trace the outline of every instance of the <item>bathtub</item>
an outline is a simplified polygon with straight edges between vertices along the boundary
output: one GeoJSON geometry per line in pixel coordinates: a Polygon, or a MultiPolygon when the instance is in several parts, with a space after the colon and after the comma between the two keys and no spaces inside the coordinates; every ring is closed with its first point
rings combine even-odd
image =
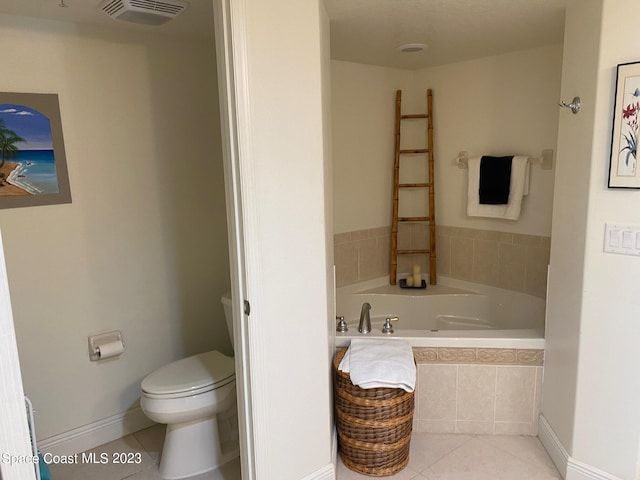
{"type": "Polygon", "coordinates": [[[388,276],[374,280],[338,288],[336,292],[336,315],[345,317],[349,328],[345,333],[336,332],[336,347],[347,346],[352,338],[401,338],[407,340],[414,347],[462,347],[481,348],[544,349],[544,325],[545,301],[537,297],[518,292],[441,277],[437,285],[429,285],[427,289],[402,289],[388,284],[388,276]],[[366,301],[371,305],[371,317],[372,331],[365,335],[357,332],[361,307],[366,301]],[[394,334],[383,334],[381,330],[386,318],[396,316],[400,319],[392,323],[394,334]]]}

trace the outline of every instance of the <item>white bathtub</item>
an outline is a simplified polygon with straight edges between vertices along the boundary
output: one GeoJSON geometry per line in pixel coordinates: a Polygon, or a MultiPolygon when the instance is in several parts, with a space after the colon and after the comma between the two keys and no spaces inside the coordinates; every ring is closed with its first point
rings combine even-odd
{"type": "Polygon", "coordinates": [[[402,289],[397,286],[389,286],[387,277],[339,288],[336,293],[336,315],[344,316],[350,328],[347,333],[336,333],[336,347],[347,346],[353,337],[382,338],[400,338],[408,340],[415,347],[449,346],[454,347],[544,349],[544,322],[545,302],[540,298],[522,293],[441,277],[437,286],[430,285],[425,289],[402,289]],[[365,336],[357,331],[361,307],[366,301],[371,305],[371,314],[372,331],[365,336]],[[396,315],[400,319],[393,323],[394,334],[383,334],[381,330],[385,319],[396,315]]]}

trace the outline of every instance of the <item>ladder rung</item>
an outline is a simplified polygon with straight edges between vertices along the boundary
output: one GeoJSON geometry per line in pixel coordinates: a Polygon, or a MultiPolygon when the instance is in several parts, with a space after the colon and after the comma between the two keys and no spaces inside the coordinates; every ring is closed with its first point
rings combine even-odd
{"type": "Polygon", "coordinates": [[[400,254],[426,254],[430,253],[430,250],[428,249],[417,249],[413,250],[399,250],[395,253],[400,254]]]}
{"type": "Polygon", "coordinates": [[[426,217],[398,217],[398,221],[405,222],[428,222],[430,218],[426,217]]]}
{"type": "Polygon", "coordinates": [[[424,119],[428,118],[428,115],[426,114],[409,114],[407,115],[401,115],[401,119],[424,119]]]}
{"type": "Polygon", "coordinates": [[[407,183],[405,184],[399,184],[398,187],[401,188],[429,188],[431,184],[427,183],[407,183]]]}
{"type": "Polygon", "coordinates": [[[428,153],[428,149],[406,149],[404,150],[399,150],[399,153],[402,154],[413,154],[428,153]]]}

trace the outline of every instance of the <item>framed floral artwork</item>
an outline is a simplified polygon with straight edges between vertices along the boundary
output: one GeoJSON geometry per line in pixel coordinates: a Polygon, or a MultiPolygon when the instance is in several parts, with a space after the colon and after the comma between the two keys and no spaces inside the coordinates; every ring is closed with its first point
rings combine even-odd
{"type": "Polygon", "coordinates": [[[637,157],[637,149],[640,131],[640,62],[621,64],[617,66],[616,87],[613,122],[612,142],[608,186],[612,188],[625,188],[640,189],[640,170],[637,157]]]}
{"type": "Polygon", "coordinates": [[[70,203],[71,198],[58,98],[57,94],[11,93],[0,92],[0,209],[70,203]]]}

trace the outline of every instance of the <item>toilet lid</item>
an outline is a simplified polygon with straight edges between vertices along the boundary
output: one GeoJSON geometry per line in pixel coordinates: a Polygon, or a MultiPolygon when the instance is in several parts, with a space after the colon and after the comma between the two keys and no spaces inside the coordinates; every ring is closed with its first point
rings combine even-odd
{"type": "Polygon", "coordinates": [[[147,393],[164,395],[191,391],[200,389],[220,383],[228,383],[229,379],[235,376],[234,359],[216,351],[211,351],[179,360],[159,368],[147,376],[141,383],[141,389],[147,393]]]}

